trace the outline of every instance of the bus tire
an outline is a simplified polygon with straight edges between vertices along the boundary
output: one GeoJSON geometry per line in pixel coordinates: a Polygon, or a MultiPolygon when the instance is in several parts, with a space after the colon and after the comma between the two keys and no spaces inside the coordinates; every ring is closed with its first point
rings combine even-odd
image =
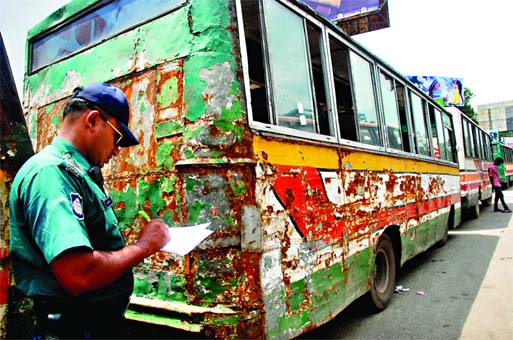
{"type": "Polygon", "coordinates": [[[475,219],[479,218],[480,214],[480,205],[478,200],[474,206],[469,209],[469,215],[471,219],[475,219]]]}
{"type": "Polygon", "coordinates": [[[492,198],[490,195],[490,197],[482,201],[481,201],[484,207],[487,207],[491,205],[492,203],[492,198]]]}
{"type": "Polygon", "coordinates": [[[378,312],[386,308],[394,292],[396,280],[396,262],[393,245],[388,235],[384,233],[379,239],[374,260],[374,272],[371,278],[370,299],[369,306],[373,312],[378,312]]]}

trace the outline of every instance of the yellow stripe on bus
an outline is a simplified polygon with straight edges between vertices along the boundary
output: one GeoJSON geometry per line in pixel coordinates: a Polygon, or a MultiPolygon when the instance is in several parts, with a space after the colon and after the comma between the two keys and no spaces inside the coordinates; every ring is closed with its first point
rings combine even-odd
{"type": "Polygon", "coordinates": [[[373,171],[393,168],[395,172],[414,172],[441,173],[459,175],[459,170],[457,166],[439,164],[417,159],[397,157],[393,155],[380,154],[364,151],[360,151],[349,148],[332,147],[320,145],[302,144],[298,142],[283,140],[271,139],[259,136],[255,136],[253,145],[255,154],[258,157],[271,163],[294,166],[306,166],[325,169],[339,169],[337,150],[343,153],[343,167],[349,166],[353,169],[364,169],[373,171]]]}

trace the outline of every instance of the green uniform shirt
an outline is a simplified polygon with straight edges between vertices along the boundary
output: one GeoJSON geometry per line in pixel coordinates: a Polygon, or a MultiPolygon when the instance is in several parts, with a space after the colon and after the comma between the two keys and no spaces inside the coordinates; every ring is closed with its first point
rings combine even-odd
{"type": "MultiPolygon", "coordinates": [[[[9,206],[10,220],[10,242],[13,274],[16,286],[27,296],[38,295],[69,298],[69,294],[59,285],[50,268],[49,264],[60,254],[69,249],[79,247],[95,250],[117,250],[125,246],[124,238],[118,228],[118,222],[109,197],[103,191],[88,175],[87,171],[91,166],[79,151],[69,143],[61,138],[55,137],[52,143],[28,160],[19,171],[14,179],[10,194],[9,206]]],[[[133,276],[130,270],[114,283],[104,288],[84,294],[81,298],[85,299],[88,303],[131,295],[133,287],[133,276]]]]}

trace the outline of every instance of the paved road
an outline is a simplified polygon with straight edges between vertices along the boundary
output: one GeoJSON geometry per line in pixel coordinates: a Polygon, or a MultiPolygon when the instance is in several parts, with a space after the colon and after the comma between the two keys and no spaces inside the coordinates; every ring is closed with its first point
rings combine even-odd
{"type": "MultiPolygon", "coordinates": [[[[362,311],[362,303],[358,300],[333,320],[325,325],[302,336],[301,339],[435,339],[494,340],[513,339],[513,214],[494,213],[492,207],[483,208],[479,219],[466,221],[458,228],[450,232],[447,244],[441,248],[434,248],[406,263],[398,277],[398,284],[410,289],[410,292],[395,293],[389,307],[381,313],[369,315],[362,311]],[[423,295],[416,294],[422,290],[423,295]]],[[[513,189],[504,191],[507,203],[513,208],[513,189]]]]}
{"type": "MultiPolygon", "coordinates": [[[[493,213],[491,207],[474,225],[483,227],[468,230],[468,234],[480,235],[497,239],[497,245],[491,259],[485,276],[481,283],[480,289],[467,318],[461,334],[461,339],[502,339],[513,339],[513,217],[509,214],[493,213]]],[[[511,209],[513,206],[513,188],[505,191],[506,201],[511,209]]],[[[466,232],[466,228],[462,228],[460,233],[466,232]]]]}

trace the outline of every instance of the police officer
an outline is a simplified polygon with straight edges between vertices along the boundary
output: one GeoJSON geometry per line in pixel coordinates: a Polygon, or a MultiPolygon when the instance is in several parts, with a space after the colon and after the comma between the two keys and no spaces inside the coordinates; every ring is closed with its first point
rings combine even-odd
{"type": "Polygon", "coordinates": [[[138,144],[137,140],[128,127],[129,117],[129,107],[127,99],[121,90],[114,86],[103,83],[94,83],[82,88],[77,88],[64,108],[62,125],[58,134],[51,143],[27,161],[18,172],[13,182],[9,200],[11,257],[15,286],[20,295],[33,301],[36,324],[32,337],[91,338],[114,337],[123,321],[123,315],[133,288],[133,276],[131,268],[160,249],[169,240],[168,225],[159,219],[152,220],[143,227],[136,242],[127,246],[120,231],[111,200],[104,191],[100,168],[119,152],[119,148],[138,144]]]}

